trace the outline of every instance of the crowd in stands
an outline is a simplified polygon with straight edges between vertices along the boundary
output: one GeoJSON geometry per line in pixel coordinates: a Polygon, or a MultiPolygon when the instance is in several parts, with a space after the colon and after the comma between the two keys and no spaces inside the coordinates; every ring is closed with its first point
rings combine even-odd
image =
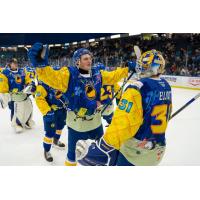
{"type": "MultiPolygon", "coordinates": [[[[125,61],[135,59],[134,45],[138,45],[143,52],[147,50],[154,49],[161,51],[165,59],[166,63],[166,74],[174,75],[189,76],[200,76],[200,34],[163,34],[144,34],[136,36],[132,36],[114,39],[105,40],[101,40],[90,43],[79,43],[76,45],[52,47],[50,48],[49,57],[50,64],[55,65],[72,65],[72,57],[73,53],[77,48],[84,47],[88,48],[92,51],[94,59],[94,63],[100,62],[104,64],[109,67],[114,67],[119,66],[125,61]]],[[[28,65],[27,50],[20,48],[22,49],[14,52],[10,51],[5,52],[5,51],[0,50],[0,65],[4,66],[8,61],[10,57],[16,57],[22,65],[28,65]]]]}

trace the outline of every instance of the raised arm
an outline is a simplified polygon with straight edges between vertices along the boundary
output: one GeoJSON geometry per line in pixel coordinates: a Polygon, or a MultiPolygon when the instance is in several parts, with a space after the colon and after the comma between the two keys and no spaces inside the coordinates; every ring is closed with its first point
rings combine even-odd
{"type": "Polygon", "coordinates": [[[106,71],[101,71],[102,77],[102,85],[113,85],[118,82],[123,78],[126,78],[128,75],[128,69],[127,67],[125,68],[118,68],[115,70],[110,72],[106,71]]]}
{"type": "Polygon", "coordinates": [[[39,43],[35,43],[30,50],[29,49],[28,55],[33,67],[36,68],[36,74],[39,80],[40,80],[51,87],[55,89],[59,90],[63,92],[66,92],[68,88],[69,77],[70,75],[69,71],[67,67],[64,67],[58,70],[53,69],[48,63],[48,47],[43,47],[43,44],[39,43]]]}
{"type": "Polygon", "coordinates": [[[36,72],[38,79],[39,80],[40,80],[49,86],[53,88],[63,92],[63,93],[67,91],[68,87],[69,79],[70,75],[69,71],[67,67],[62,67],[62,68],[58,70],[54,70],[51,66],[47,66],[43,68],[36,68],[36,72]]]}

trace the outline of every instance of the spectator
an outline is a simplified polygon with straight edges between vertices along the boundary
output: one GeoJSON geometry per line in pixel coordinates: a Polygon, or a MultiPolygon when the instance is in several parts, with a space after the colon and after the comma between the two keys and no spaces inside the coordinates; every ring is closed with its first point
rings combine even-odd
{"type": "MultiPolygon", "coordinates": [[[[144,35],[124,37],[116,39],[104,40],[100,40],[97,42],[88,43],[66,46],[55,47],[51,47],[49,54],[49,63],[53,65],[72,65],[72,60],[71,60],[73,52],[78,48],[83,47],[89,48],[93,52],[94,60],[94,64],[98,62],[104,63],[107,66],[112,68],[121,65],[123,61],[131,60],[136,58],[134,51],[134,45],[138,45],[143,52],[147,50],[154,49],[161,51],[166,61],[166,74],[178,75],[185,76],[199,76],[200,56],[200,34],[146,34],[144,35]]],[[[5,66],[8,60],[12,57],[17,57],[20,63],[24,66],[28,64],[27,51],[23,48],[18,48],[17,51],[6,50],[0,47],[0,65],[5,66]]]]}

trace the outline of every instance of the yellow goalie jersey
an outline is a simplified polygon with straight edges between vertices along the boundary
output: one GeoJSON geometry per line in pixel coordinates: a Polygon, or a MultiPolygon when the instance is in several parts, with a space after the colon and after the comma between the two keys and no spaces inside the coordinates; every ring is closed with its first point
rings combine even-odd
{"type": "Polygon", "coordinates": [[[129,85],[124,93],[116,110],[113,117],[111,125],[107,129],[104,135],[104,139],[106,143],[112,146],[120,151],[128,161],[134,165],[157,165],[161,160],[164,154],[165,150],[166,143],[165,134],[169,118],[171,114],[172,106],[171,92],[171,88],[165,79],[157,78],[143,78],[134,85],[129,85]]]}
{"type": "Polygon", "coordinates": [[[104,136],[105,141],[110,145],[114,147],[119,150],[122,144],[126,141],[134,136],[137,132],[141,125],[143,121],[143,117],[142,98],[140,92],[134,88],[129,88],[129,86],[122,96],[121,100],[118,106],[115,111],[112,121],[111,125],[108,127],[104,136]]]}

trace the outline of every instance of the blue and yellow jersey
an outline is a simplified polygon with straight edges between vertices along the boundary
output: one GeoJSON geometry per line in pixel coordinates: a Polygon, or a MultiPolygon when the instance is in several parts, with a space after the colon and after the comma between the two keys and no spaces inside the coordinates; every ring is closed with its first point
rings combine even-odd
{"type": "Polygon", "coordinates": [[[128,73],[128,68],[119,68],[116,70],[111,72],[95,70],[92,70],[91,76],[81,75],[76,67],[63,67],[55,70],[52,66],[47,66],[43,68],[37,68],[36,71],[39,80],[40,80],[47,85],[56,90],[58,90],[65,94],[65,95],[69,100],[69,109],[74,110],[78,110],[81,108],[91,109],[91,113],[94,109],[93,109],[96,105],[96,101],[100,101],[100,94],[102,85],[113,85],[118,82],[123,78],[127,77],[128,73]]]}
{"type": "Polygon", "coordinates": [[[27,76],[31,77],[29,78],[32,79],[34,82],[36,77],[35,69],[29,66],[26,66],[25,69],[27,76]]]}
{"type": "Polygon", "coordinates": [[[101,99],[100,99],[102,104],[107,104],[111,103],[111,101],[113,97],[115,94],[115,93],[119,92],[118,93],[116,97],[118,99],[120,99],[122,94],[122,91],[118,92],[120,89],[120,85],[117,83],[113,84],[115,85],[103,85],[103,87],[101,89],[101,99]]]}
{"type": "Polygon", "coordinates": [[[52,88],[40,81],[39,82],[36,88],[35,98],[36,102],[37,105],[42,114],[45,115],[51,110],[56,110],[64,108],[67,106],[68,102],[67,98],[65,98],[64,94],[60,91],[52,88]]]}
{"type": "Polygon", "coordinates": [[[21,68],[15,71],[10,70],[9,66],[8,68],[5,68],[0,75],[0,93],[9,93],[9,92],[13,93],[17,93],[22,91],[26,86],[32,82],[31,77],[30,79],[29,74],[26,73],[25,69],[21,68]]]}
{"type": "Polygon", "coordinates": [[[165,145],[165,133],[167,126],[168,121],[171,114],[172,108],[172,101],[171,88],[167,81],[163,79],[155,79],[145,78],[140,80],[141,81],[143,85],[140,90],[142,96],[143,114],[143,120],[144,122],[135,136],[136,139],[143,140],[148,140],[158,143],[162,145],[165,145]]]}
{"type": "Polygon", "coordinates": [[[144,78],[137,82],[139,83],[133,85],[129,85],[123,94],[120,101],[119,105],[114,114],[111,125],[107,129],[104,135],[104,138],[107,143],[113,146],[117,149],[120,149],[121,145],[125,143],[128,140],[134,137],[139,140],[143,141],[144,140],[151,141],[157,143],[161,145],[165,145],[165,133],[167,126],[168,121],[171,114],[172,103],[171,94],[171,88],[167,82],[163,79],[158,79],[144,78]]]}
{"type": "MultiPolygon", "coordinates": [[[[67,67],[65,66],[61,68],[58,70],[56,70],[50,66],[47,66],[43,68],[37,68],[36,71],[37,76],[38,74],[38,79],[40,80],[51,87],[55,89],[57,89],[63,92],[66,92],[68,88],[69,82],[70,77],[74,77],[76,79],[79,74],[78,69],[75,67],[67,67]]],[[[101,73],[101,79],[102,85],[113,85],[118,82],[123,78],[127,77],[128,75],[128,68],[117,68],[117,69],[111,72],[103,71],[99,72],[101,73]]]]}
{"type": "Polygon", "coordinates": [[[101,95],[100,99],[102,104],[107,104],[111,103],[111,101],[114,95],[114,89],[112,85],[103,85],[103,87],[101,89],[101,95]]]}

